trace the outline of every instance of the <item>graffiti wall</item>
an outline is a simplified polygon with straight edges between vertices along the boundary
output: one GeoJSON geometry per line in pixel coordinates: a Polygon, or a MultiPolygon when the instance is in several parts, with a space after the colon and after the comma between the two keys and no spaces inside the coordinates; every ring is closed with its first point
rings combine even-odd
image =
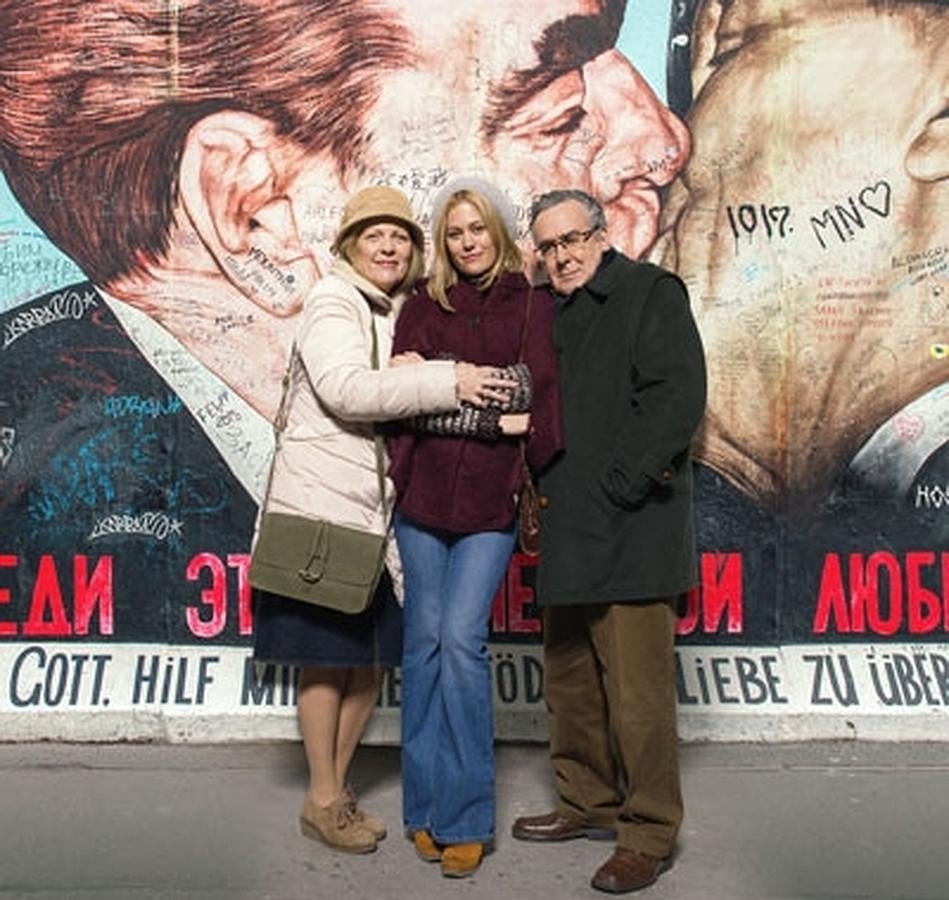
{"type": "MultiPolygon", "coordinates": [[[[542,3],[421,0],[31,0],[0,0],[0,720],[5,737],[215,739],[294,736],[295,671],[250,662],[254,601],[247,580],[249,542],[272,448],[271,425],[294,323],[308,292],[330,263],[329,246],[347,196],[369,182],[401,187],[426,225],[431,196],[455,174],[479,174],[502,186],[514,201],[525,246],[531,197],[554,187],[581,186],[604,201],[613,245],[676,270],[687,283],[709,360],[708,414],[695,447],[700,586],[681,603],[677,660],[682,735],[690,739],[949,736],[949,3],[872,0],[546,0],[542,3]]],[[[542,660],[533,563],[516,555],[495,600],[492,621],[497,729],[501,737],[543,738],[542,660]]],[[[376,740],[397,740],[400,687],[396,671],[387,680],[369,735],[376,740]]]]}

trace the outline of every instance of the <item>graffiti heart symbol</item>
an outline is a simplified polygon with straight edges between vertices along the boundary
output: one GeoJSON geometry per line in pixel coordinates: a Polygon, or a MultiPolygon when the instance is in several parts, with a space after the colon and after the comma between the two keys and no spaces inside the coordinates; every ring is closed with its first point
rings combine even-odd
{"type": "Polygon", "coordinates": [[[739,314],[737,318],[743,329],[747,334],[754,336],[758,336],[766,327],[768,323],[768,316],[762,311],[754,310],[756,311],[746,311],[739,314]]]}
{"type": "Polygon", "coordinates": [[[858,198],[861,205],[882,217],[887,217],[890,211],[891,189],[889,184],[885,181],[881,181],[874,185],[866,187],[860,191],[858,198]]]}

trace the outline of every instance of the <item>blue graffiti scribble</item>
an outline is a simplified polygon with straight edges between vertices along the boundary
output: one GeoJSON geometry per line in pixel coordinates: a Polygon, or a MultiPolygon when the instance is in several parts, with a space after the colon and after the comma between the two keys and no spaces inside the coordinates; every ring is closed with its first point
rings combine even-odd
{"type": "Polygon", "coordinates": [[[49,461],[50,477],[34,491],[27,512],[34,523],[52,523],[61,516],[71,514],[77,506],[94,507],[112,502],[117,498],[116,475],[128,476],[127,463],[111,455],[110,450],[119,443],[119,430],[108,428],[100,431],[77,448],[70,448],[52,456],[49,461]]]}
{"type": "Polygon", "coordinates": [[[135,394],[131,394],[108,397],[104,402],[104,409],[105,415],[111,418],[131,417],[156,418],[163,416],[175,415],[181,411],[183,407],[182,400],[169,392],[164,399],[157,397],[145,397],[135,394]]]}
{"type": "Polygon", "coordinates": [[[34,486],[27,510],[28,519],[35,528],[72,530],[83,525],[75,519],[86,511],[91,516],[115,511],[130,512],[144,507],[166,510],[178,517],[196,516],[213,518],[226,511],[230,500],[226,484],[217,474],[181,465],[175,454],[174,440],[151,432],[142,420],[124,420],[125,427],[104,428],[84,442],[53,455],[49,461],[49,475],[34,486]],[[124,447],[124,454],[116,454],[115,447],[124,447]]]}

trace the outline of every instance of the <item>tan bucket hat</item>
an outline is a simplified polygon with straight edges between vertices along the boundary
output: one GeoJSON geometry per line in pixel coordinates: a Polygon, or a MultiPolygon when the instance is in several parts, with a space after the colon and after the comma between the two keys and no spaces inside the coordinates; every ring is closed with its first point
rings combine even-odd
{"type": "Polygon", "coordinates": [[[345,205],[341,222],[337,234],[331,247],[333,254],[338,253],[340,243],[347,234],[361,224],[374,219],[387,219],[394,220],[405,226],[420,250],[424,250],[424,234],[414,219],[414,214],[408,198],[399,190],[388,186],[370,186],[359,191],[349,199],[345,205]]]}

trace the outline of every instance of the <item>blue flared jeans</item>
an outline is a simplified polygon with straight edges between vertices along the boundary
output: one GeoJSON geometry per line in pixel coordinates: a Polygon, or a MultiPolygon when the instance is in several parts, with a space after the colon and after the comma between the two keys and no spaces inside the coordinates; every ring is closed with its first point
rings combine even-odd
{"type": "Polygon", "coordinates": [[[495,821],[492,684],[487,646],[491,603],[508,564],[514,546],[514,529],[458,535],[425,528],[397,513],[395,528],[405,579],[404,638],[402,665],[402,771],[404,824],[410,833],[427,829],[438,843],[449,844],[489,841],[494,836],[495,821]]]}

